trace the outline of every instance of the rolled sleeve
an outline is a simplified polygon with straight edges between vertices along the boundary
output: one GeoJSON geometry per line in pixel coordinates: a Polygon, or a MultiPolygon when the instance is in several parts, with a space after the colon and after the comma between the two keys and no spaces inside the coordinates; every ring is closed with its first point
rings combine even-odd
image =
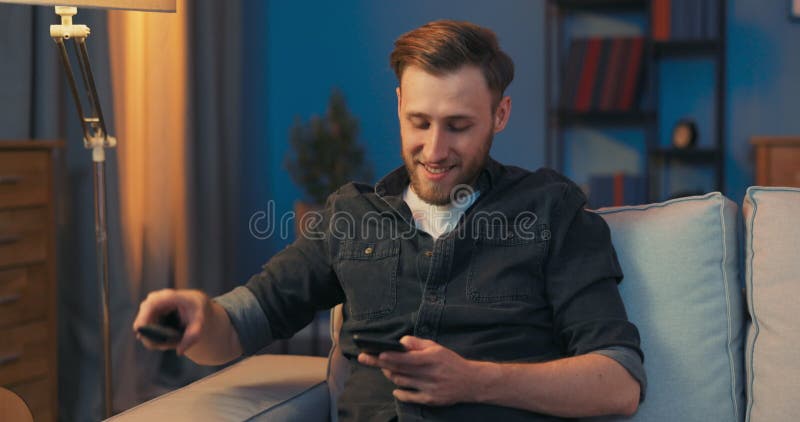
{"type": "Polygon", "coordinates": [[[585,197],[576,186],[567,186],[556,218],[551,223],[552,236],[546,270],[546,290],[552,307],[554,329],[566,355],[578,355],[613,346],[624,346],[633,349],[642,357],[638,329],[628,319],[617,285],[622,279],[622,273],[611,240],[609,227],[601,217],[584,209],[585,197]]]}
{"type": "Polygon", "coordinates": [[[252,355],[262,349],[272,342],[273,338],[268,320],[261,306],[252,291],[246,287],[240,285],[229,292],[211,299],[222,307],[228,315],[232,324],[238,335],[244,355],[252,355]]]}
{"type": "Polygon", "coordinates": [[[640,403],[643,402],[646,394],[647,380],[642,360],[637,351],[631,348],[622,346],[612,346],[607,348],[601,349],[591,352],[605,356],[614,360],[624,367],[640,385],[640,403]]]}

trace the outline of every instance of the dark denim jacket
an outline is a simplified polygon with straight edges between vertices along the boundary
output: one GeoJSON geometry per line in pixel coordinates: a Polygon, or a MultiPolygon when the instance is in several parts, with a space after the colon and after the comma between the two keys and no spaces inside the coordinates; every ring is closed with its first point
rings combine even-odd
{"type": "Polygon", "coordinates": [[[547,168],[534,172],[499,164],[490,158],[475,187],[481,194],[463,216],[457,228],[437,240],[416,228],[401,194],[409,182],[405,168],[397,168],[374,187],[349,183],[331,196],[307,238],[301,238],[271,259],[246,285],[263,309],[269,328],[261,340],[242,345],[251,354],[271,339],[288,338],[308,323],[316,312],[344,302],[344,320],[340,338],[341,350],[351,361],[353,370],[339,405],[344,418],[360,419],[357,414],[367,412],[374,417],[382,408],[389,417],[395,409],[402,415],[454,420],[465,414],[528,420],[550,420],[540,415],[492,406],[462,405],[437,409],[395,405],[391,395],[392,384],[377,371],[353,361],[358,352],[351,337],[357,333],[397,340],[406,334],[431,339],[469,359],[504,362],[538,362],[620,346],[640,352],[637,328],[628,320],[616,286],[622,276],[606,223],[597,215],[584,210],[585,198],[578,186],[547,168]],[[364,405],[383,401],[371,410],[364,405]]]}

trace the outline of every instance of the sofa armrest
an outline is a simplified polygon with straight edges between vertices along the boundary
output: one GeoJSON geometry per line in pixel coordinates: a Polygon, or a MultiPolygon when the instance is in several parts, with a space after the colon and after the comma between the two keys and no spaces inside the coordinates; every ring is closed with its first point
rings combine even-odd
{"type": "Polygon", "coordinates": [[[318,357],[282,355],[261,355],[248,358],[182,388],[163,395],[137,406],[109,419],[115,422],[143,421],[150,422],[163,420],[178,421],[255,421],[261,420],[330,421],[330,400],[326,381],[327,359],[318,357]]]}

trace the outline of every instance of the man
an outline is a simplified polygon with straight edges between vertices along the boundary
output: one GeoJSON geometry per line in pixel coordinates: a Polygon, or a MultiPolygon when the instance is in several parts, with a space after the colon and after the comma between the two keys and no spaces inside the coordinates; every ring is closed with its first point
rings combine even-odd
{"type": "Polygon", "coordinates": [[[344,303],[340,345],[352,368],[338,405],[340,420],[546,420],[604,414],[634,414],[645,382],[637,329],[628,321],[616,286],[622,276],[605,222],[583,209],[586,199],[574,183],[548,169],[531,172],[497,163],[488,156],[494,134],[503,130],[511,113],[511,99],[503,93],[513,78],[513,62],[499,47],[492,31],[465,22],[435,21],[399,37],[390,60],[399,82],[397,94],[404,166],[387,175],[374,187],[351,182],[330,196],[317,228],[272,258],[247,284],[213,300],[201,292],[165,290],[150,294],[142,304],[134,329],[177,307],[187,330],[176,349],[200,364],[220,364],[261,349],[273,339],[289,337],[309,322],[316,311],[344,303]],[[406,352],[361,353],[352,341],[354,334],[401,340],[406,352]]]}

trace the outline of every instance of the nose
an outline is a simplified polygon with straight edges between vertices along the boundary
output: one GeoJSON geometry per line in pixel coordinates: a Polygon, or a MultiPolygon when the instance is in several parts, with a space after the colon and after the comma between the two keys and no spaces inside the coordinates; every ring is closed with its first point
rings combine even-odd
{"type": "Polygon", "coordinates": [[[448,135],[444,129],[436,125],[429,132],[430,134],[423,148],[423,156],[426,163],[437,163],[445,161],[448,156],[450,147],[449,142],[448,135]]]}

